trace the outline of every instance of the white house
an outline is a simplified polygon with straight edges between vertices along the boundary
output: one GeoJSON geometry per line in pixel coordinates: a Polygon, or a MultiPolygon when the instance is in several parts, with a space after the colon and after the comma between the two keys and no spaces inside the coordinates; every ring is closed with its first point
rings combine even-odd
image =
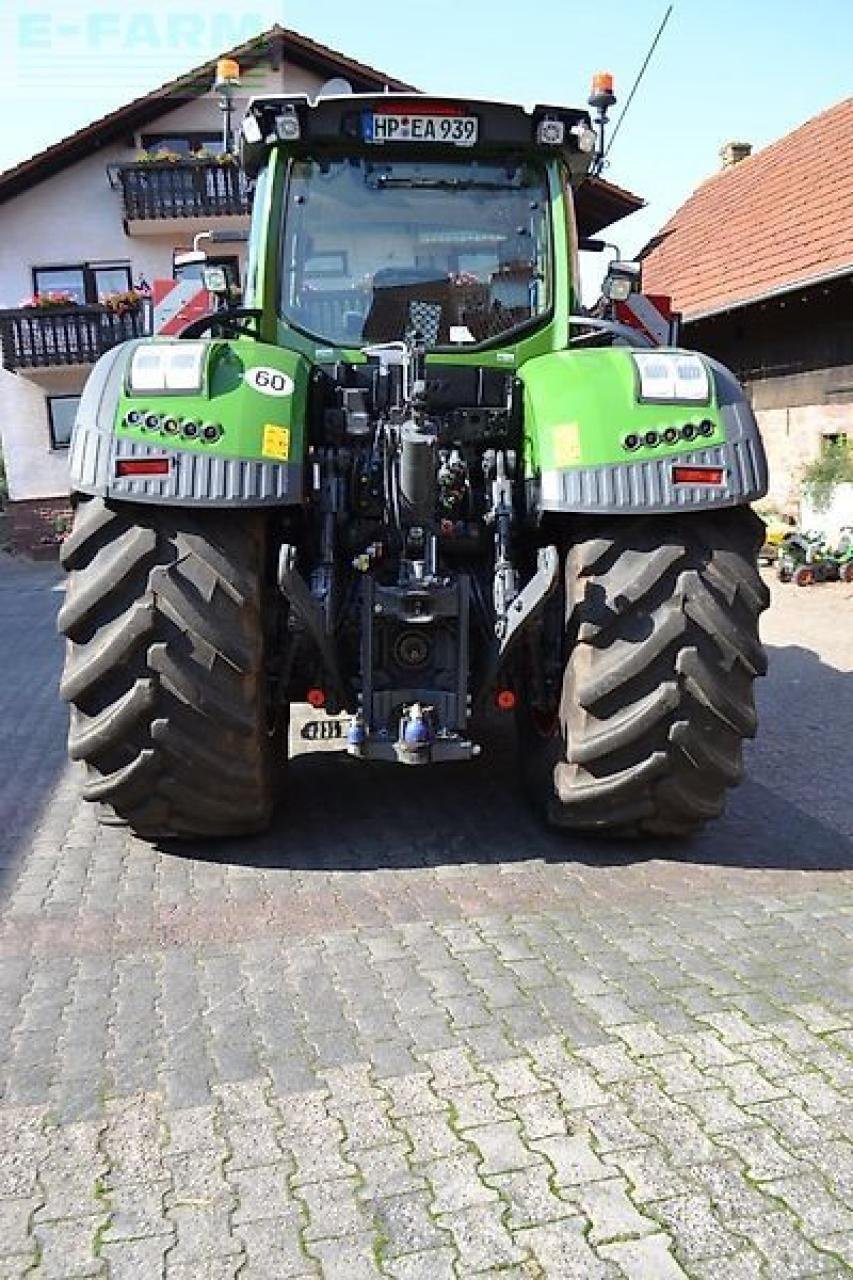
{"type": "MultiPolygon", "coordinates": [[[[102,300],[126,307],[115,295],[129,292],[138,282],[171,276],[174,249],[191,247],[196,232],[246,232],[249,222],[249,195],[238,167],[223,162],[223,114],[215,85],[215,59],[99,120],[0,175],[0,434],[8,481],[12,542],[21,550],[53,553],[68,514],[67,446],[79,396],[92,364],[106,348],[143,330],[145,310],[105,311],[102,300]],[[51,293],[66,294],[73,304],[49,308],[21,307],[22,300],[51,293]],[[155,156],[161,150],[181,161],[140,161],[140,153],[155,156]]],[[[345,77],[356,92],[412,87],[293,32],[277,26],[223,55],[238,61],[242,80],[233,100],[233,123],[238,126],[249,96],[257,93],[315,91],[332,77],[345,77]]],[[[239,239],[210,249],[239,283],[246,247],[239,239]]]]}

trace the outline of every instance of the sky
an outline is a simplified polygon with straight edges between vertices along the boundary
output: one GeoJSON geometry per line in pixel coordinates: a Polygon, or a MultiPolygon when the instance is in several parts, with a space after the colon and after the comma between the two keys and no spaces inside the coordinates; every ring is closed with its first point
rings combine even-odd
{"type": "MultiPolygon", "coordinates": [[[[530,0],[526,5],[497,0],[433,0],[421,5],[381,0],[363,4],[345,0],[231,0],[124,0],[1,0],[0,35],[5,67],[0,77],[0,169],[4,169],[111,110],[277,22],[429,91],[522,102],[585,105],[593,72],[612,71],[619,101],[610,118],[616,122],[669,0],[611,0],[606,4],[575,0],[530,0]]],[[[718,168],[720,146],[731,138],[752,143],[757,150],[853,92],[853,0],[673,0],[673,12],[611,153],[605,177],[643,196],[648,205],[609,232],[626,257],[640,248],[704,179],[718,168]]]]}

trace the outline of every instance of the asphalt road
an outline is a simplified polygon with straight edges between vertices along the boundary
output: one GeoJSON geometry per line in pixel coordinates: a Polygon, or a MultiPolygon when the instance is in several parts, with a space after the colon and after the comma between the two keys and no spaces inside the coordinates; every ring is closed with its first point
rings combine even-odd
{"type": "Polygon", "coordinates": [[[851,888],[853,884],[853,587],[777,588],[763,628],[772,666],[760,689],[761,734],[748,753],[749,776],[721,821],[691,845],[600,846],[546,832],[522,806],[508,732],[496,730],[479,762],[429,771],[373,767],[313,751],[296,760],[276,829],[263,839],[162,850],[96,824],[64,759],[64,713],[54,692],[61,656],[53,620],[60,598],[56,569],[0,562],[0,869],[4,878],[0,954],[0,1276],[332,1278],[555,1277],[701,1278],[843,1276],[853,1267],[851,888]]]}

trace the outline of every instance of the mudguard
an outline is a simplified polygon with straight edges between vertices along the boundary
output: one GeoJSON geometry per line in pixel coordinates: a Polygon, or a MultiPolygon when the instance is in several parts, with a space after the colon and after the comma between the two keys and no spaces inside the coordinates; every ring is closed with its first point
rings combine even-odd
{"type": "Polygon", "coordinates": [[[527,504],[529,512],[584,512],[606,514],[665,512],[741,505],[762,497],[767,491],[767,462],[754,415],[734,374],[714,360],[701,356],[708,372],[709,395],[704,403],[677,401],[641,402],[638,368],[629,348],[612,347],[549,353],[529,360],[517,371],[524,388],[525,474],[527,504]],[[709,467],[722,470],[721,484],[681,483],[673,469],[678,467],[709,467]]]}
{"type": "Polygon", "coordinates": [[[113,348],[96,363],[83,391],[72,438],[69,458],[72,490],[97,496],[168,505],[244,506],[251,507],[302,503],[306,412],[311,364],[296,352],[248,339],[198,339],[203,349],[201,389],[191,392],[131,390],[130,365],[136,350],[166,342],[162,339],[133,340],[113,348]]]}

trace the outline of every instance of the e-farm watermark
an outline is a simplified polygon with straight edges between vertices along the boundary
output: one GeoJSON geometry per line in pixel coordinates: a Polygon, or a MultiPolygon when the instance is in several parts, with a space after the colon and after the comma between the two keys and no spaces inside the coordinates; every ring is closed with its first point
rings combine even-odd
{"type": "Polygon", "coordinates": [[[239,5],[219,9],[202,5],[160,3],[146,7],[73,4],[48,7],[37,1],[18,11],[13,18],[18,79],[30,80],[35,75],[43,78],[73,68],[79,73],[89,70],[101,90],[107,81],[126,81],[129,66],[137,73],[158,70],[167,58],[171,66],[184,59],[186,68],[239,46],[271,27],[281,17],[281,3],[257,0],[248,11],[239,5]]]}

